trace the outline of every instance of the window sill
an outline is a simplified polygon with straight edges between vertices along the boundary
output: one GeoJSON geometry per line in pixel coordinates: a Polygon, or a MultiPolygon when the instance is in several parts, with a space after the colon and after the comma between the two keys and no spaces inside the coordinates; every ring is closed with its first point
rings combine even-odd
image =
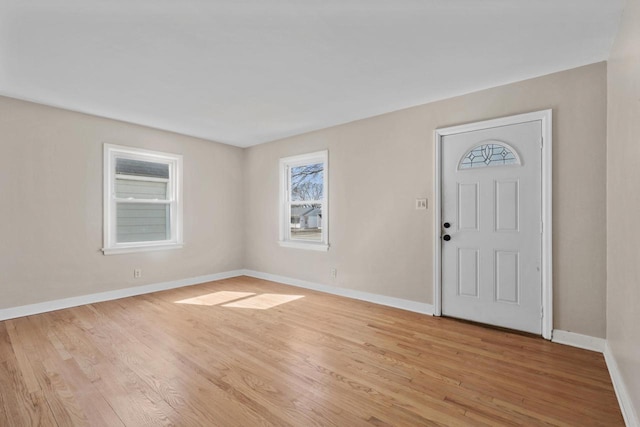
{"type": "Polygon", "coordinates": [[[282,247],[286,247],[291,248],[308,250],[321,251],[326,252],[329,248],[329,244],[319,243],[315,243],[295,241],[278,241],[278,244],[282,247]]]}
{"type": "Polygon", "coordinates": [[[141,246],[130,247],[110,248],[103,248],[102,251],[104,255],[112,255],[129,253],[146,252],[166,250],[179,249],[183,247],[183,244],[162,244],[164,245],[141,246]]]}

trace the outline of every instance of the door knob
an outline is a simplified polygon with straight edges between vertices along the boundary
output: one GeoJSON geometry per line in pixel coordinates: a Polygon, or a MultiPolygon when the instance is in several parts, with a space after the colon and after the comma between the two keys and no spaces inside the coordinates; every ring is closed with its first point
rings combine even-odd
{"type": "Polygon", "coordinates": [[[452,240],[451,239],[451,236],[447,234],[446,233],[443,237],[443,240],[448,241],[452,240]]]}
{"type": "Polygon", "coordinates": [[[443,225],[444,228],[450,228],[451,224],[449,222],[445,222],[443,225]]]}

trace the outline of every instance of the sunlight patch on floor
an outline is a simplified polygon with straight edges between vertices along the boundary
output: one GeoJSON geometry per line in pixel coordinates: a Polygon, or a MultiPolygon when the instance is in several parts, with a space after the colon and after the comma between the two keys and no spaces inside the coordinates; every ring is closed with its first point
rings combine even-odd
{"type": "Polygon", "coordinates": [[[302,295],[268,294],[256,295],[256,296],[236,301],[223,305],[223,307],[242,308],[258,309],[262,310],[267,309],[305,297],[302,295]]]}
{"type": "Polygon", "coordinates": [[[221,291],[212,293],[195,297],[177,301],[174,303],[183,304],[210,306],[221,304],[255,295],[255,293],[249,292],[221,291]]]}

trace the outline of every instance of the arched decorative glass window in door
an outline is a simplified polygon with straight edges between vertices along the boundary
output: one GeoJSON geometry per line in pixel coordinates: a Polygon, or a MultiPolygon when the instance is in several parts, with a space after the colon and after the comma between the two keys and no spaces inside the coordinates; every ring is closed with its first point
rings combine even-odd
{"type": "Polygon", "coordinates": [[[486,141],[481,144],[477,145],[470,150],[466,152],[460,160],[458,169],[466,169],[484,167],[510,165],[521,165],[520,159],[516,151],[507,144],[499,141],[486,141]]]}

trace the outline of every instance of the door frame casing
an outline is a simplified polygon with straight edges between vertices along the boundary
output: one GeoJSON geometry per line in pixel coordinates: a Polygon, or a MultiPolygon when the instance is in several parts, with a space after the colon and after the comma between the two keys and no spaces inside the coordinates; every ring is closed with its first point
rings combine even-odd
{"type": "Polygon", "coordinates": [[[542,210],[541,214],[542,222],[541,226],[542,272],[542,311],[541,315],[542,329],[542,336],[549,341],[552,337],[553,323],[552,229],[552,109],[544,110],[477,122],[436,129],[434,132],[435,142],[434,216],[434,269],[433,286],[434,316],[442,316],[442,265],[441,261],[442,253],[441,227],[442,219],[442,143],[445,136],[481,130],[536,121],[541,121],[541,150],[542,210]]]}

